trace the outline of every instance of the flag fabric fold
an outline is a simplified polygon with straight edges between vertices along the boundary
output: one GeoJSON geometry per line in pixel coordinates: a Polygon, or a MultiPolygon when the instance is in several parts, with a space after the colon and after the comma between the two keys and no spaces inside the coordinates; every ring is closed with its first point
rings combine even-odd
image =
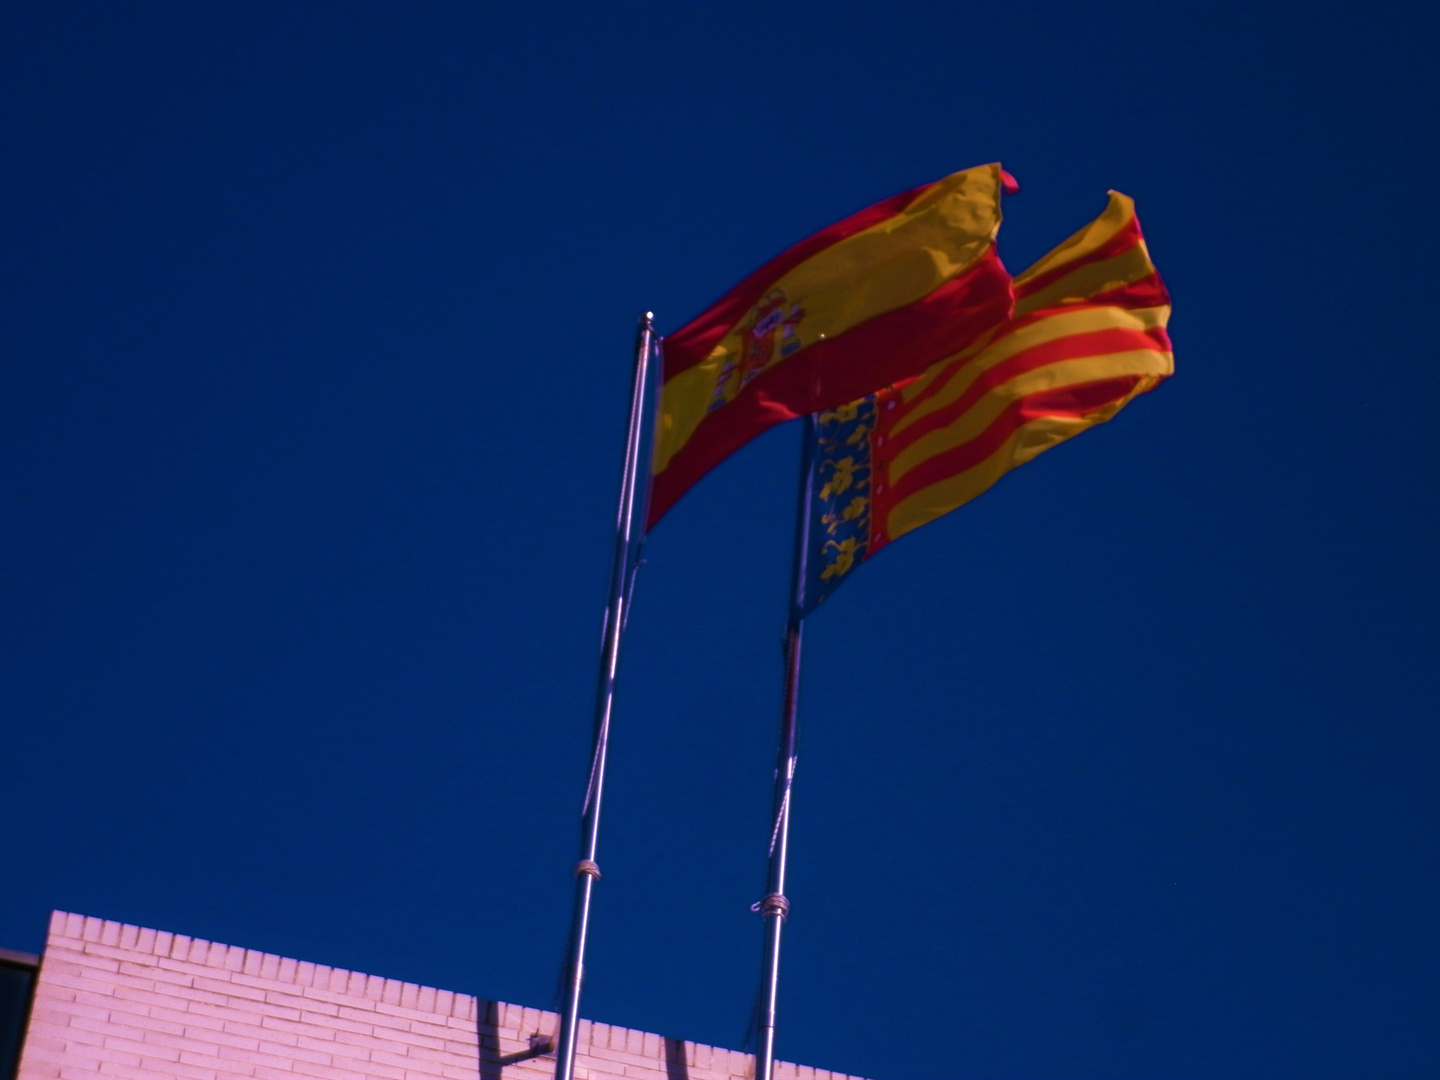
{"type": "Polygon", "coordinates": [[[804,240],[753,273],[693,321],[665,339],[647,528],[653,526],[691,486],[729,454],[777,423],[841,405],[916,374],[988,334],[1010,317],[1011,282],[995,251],[1001,192],[1014,184],[997,163],[960,172],[880,202],[804,240]]]}
{"type": "Polygon", "coordinates": [[[890,542],[977,497],[1011,469],[1088,428],[1111,418],[1129,401],[1173,374],[1173,353],[1166,329],[1170,312],[1169,296],[1149,257],[1131,199],[1113,191],[1103,214],[1014,279],[1014,316],[986,338],[930,366],[924,373],[817,415],[806,575],[797,616],[813,611],[853,569],[890,542]]]}

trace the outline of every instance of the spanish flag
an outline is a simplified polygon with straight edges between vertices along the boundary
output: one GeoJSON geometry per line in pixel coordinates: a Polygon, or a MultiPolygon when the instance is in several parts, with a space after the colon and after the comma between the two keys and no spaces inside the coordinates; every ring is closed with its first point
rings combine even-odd
{"type": "Polygon", "coordinates": [[[809,544],[799,616],[813,610],[857,565],[894,540],[979,496],[1010,470],[1063,441],[1114,416],[1123,406],[1173,373],[1173,353],[1166,329],[1171,300],[1149,256],[1131,198],[1112,191],[1105,212],[1014,280],[1014,318],[983,341],[931,366],[923,374],[814,417],[809,544]]]}
{"type": "Polygon", "coordinates": [[[882,201],[804,240],[753,273],[692,322],[665,339],[648,527],[653,526],[696,481],[752,438],[782,421],[835,407],[920,372],[939,359],[963,349],[1005,321],[1011,310],[1010,280],[995,251],[1002,190],[1015,184],[996,163],[964,171],[882,201]]]}

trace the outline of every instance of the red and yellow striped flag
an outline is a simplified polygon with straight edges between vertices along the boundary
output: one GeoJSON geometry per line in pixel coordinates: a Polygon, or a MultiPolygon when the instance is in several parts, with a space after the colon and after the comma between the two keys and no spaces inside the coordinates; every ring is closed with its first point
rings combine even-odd
{"type": "Polygon", "coordinates": [[[1113,417],[1123,406],[1173,373],[1173,353],[1166,329],[1171,307],[1168,294],[1150,259],[1130,198],[1112,191],[1105,213],[1014,279],[1014,317],[989,338],[933,365],[919,376],[817,417],[810,549],[803,611],[809,612],[857,565],[897,538],[981,495],[1008,471],[1082,431],[1113,417]]]}
{"type": "Polygon", "coordinates": [[[699,317],[663,341],[663,380],[656,431],[648,529],[710,469],[757,435],[778,423],[836,406],[913,375],[993,330],[1010,315],[1010,281],[995,252],[1002,189],[1014,184],[997,163],[960,172],[878,203],[802,241],[744,280],[699,317]]]}

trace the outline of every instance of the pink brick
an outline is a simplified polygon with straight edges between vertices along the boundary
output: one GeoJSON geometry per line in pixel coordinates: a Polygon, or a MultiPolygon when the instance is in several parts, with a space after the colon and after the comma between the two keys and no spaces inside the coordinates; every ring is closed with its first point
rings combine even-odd
{"type": "Polygon", "coordinates": [[[40,996],[41,988],[37,987],[36,1003],[68,1008],[73,1005],[86,1006],[104,1011],[108,1014],[122,1015],[129,1012],[144,1010],[132,1008],[108,994],[72,990],[67,988],[45,983],[42,974],[43,1000],[40,996]]]}
{"type": "Polygon", "coordinates": [[[353,1080],[357,1075],[362,1076],[382,1078],[393,1078],[393,1080],[404,1080],[405,1070],[404,1066],[397,1066],[371,1060],[363,1061],[337,1058],[334,1065],[347,1071],[348,1075],[347,1080],[353,1080]],[[363,1067],[363,1072],[356,1071],[363,1067]]]}
{"type": "Polygon", "coordinates": [[[121,965],[120,960],[111,960],[61,952],[57,952],[54,956],[46,956],[46,970],[54,974],[83,978],[97,977],[103,979],[102,972],[119,972],[121,965]]]}
{"type": "MultiPolygon", "coordinates": [[[[114,1036],[140,1040],[147,1034],[147,1029],[134,1022],[128,1024],[118,1023],[115,1019],[109,1018],[103,1020],[87,1017],[74,1017],[61,1030],[67,1038],[81,1038],[80,1032],[91,1033],[97,1036],[102,1044],[105,1036],[114,1036]]],[[[29,1030],[38,1030],[33,1020],[29,1030]]],[[[143,1022],[143,1017],[131,1018],[143,1022]]],[[[97,1041],[92,1038],[85,1041],[97,1041]]]]}
{"type": "Polygon", "coordinates": [[[293,1075],[301,1075],[309,1077],[325,1077],[334,1080],[356,1080],[360,1078],[382,1075],[380,1071],[389,1067],[377,1066],[362,1058],[339,1058],[334,1059],[329,1065],[318,1063],[304,1063],[298,1067],[293,1075]]]}
{"type": "MultiPolygon", "coordinates": [[[[99,1065],[99,1071],[96,1075],[106,1078],[115,1078],[115,1080],[150,1080],[156,1074],[142,1067],[134,1067],[118,1063],[107,1062],[99,1065]]],[[[64,1075],[68,1080],[69,1074],[64,1075]]],[[[88,1080],[94,1080],[93,1076],[88,1080]]]]}
{"type": "Polygon", "coordinates": [[[48,1071],[34,1075],[50,1075],[50,1070],[58,1071],[58,1075],[67,1080],[94,1080],[99,1074],[99,1062],[77,1062],[65,1057],[63,1051],[56,1054],[49,1051],[39,1051],[32,1056],[27,1054],[27,1070],[23,1077],[28,1080],[31,1075],[28,1064],[32,1059],[36,1064],[37,1069],[44,1069],[48,1071]]]}
{"type": "Polygon", "coordinates": [[[106,1035],[103,1045],[107,1048],[135,1055],[141,1058],[148,1057],[160,1060],[179,1060],[179,1049],[123,1037],[119,1035],[106,1035]]]}
{"type": "Polygon", "coordinates": [[[233,1030],[235,1025],[251,1025],[258,1028],[263,1015],[257,1011],[249,1011],[226,1005],[219,1006],[206,1002],[193,1001],[186,1004],[186,1012],[200,1025],[205,1017],[220,1021],[224,1030],[233,1030]]]}
{"type": "Polygon", "coordinates": [[[374,1006],[377,1017],[385,1017],[402,1018],[408,1020],[428,1020],[433,1014],[416,1009],[406,1007],[396,1004],[388,1004],[382,1001],[374,1006]]]}
{"type": "Polygon", "coordinates": [[[185,1029],[186,1036],[196,1045],[228,1046],[236,1049],[245,1050],[257,1049],[260,1042],[259,1036],[225,1029],[209,1029],[196,1027],[185,1029]]]}
{"type": "Polygon", "coordinates": [[[297,1062],[310,1062],[322,1064],[330,1064],[334,1056],[334,1043],[326,1043],[320,1047],[307,1047],[303,1045],[304,1039],[272,1039],[262,1040],[258,1048],[259,1053],[281,1057],[297,1062]]]}
{"type": "MultiPolygon", "coordinates": [[[[89,1075],[87,1080],[95,1080],[96,1077],[115,1078],[119,1080],[151,1080],[157,1074],[141,1066],[131,1066],[124,1064],[112,1062],[98,1063],[99,1072],[89,1075]]],[[[75,1074],[78,1077],[86,1074],[75,1074]]]]}
{"type": "Polygon", "coordinates": [[[236,975],[230,978],[221,978],[198,976],[193,979],[192,984],[196,990],[209,994],[217,995],[221,998],[236,998],[258,1002],[266,1001],[267,990],[264,984],[254,985],[261,980],[249,979],[242,975],[236,975]]]}
{"type": "MultiPolygon", "coordinates": [[[[212,1076],[218,1076],[224,1073],[233,1073],[236,1069],[236,1063],[218,1057],[199,1050],[186,1050],[181,1052],[180,1064],[209,1071],[212,1076]]],[[[246,1068],[242,1063],[241,1068],[246,1068]]]]}
{"type": "Polygon", "coordinates": [[[177,987],[193,986],[194,976],[188,972],[170,969],[159,964],[146,964],[128,960],[120,963],[120,973],[139,978],[153,979],[157,990],[161,984],[167,983],[177,987]]]}
{"type": "Polygon", "coordinates": [[[43,1040],[37,1045],[46,1045],[45,1041],[62,1046],[72,1042],[103,1045],[104,1033],[74,1028],[69,1025],[53,1024],[41,1021],[32,1023],[28,1035],[28,1039],[43,1040]]]}
{"type": "Polygon", "coordinates": [[[70,989],[79,992],[87,992],[96,996],[106,996],[107,991],[113,992],[113,987],[103,979],[98,977],[94,978],[74,975],[58,971],[42,970],[42,980],[50,986],[70,989]]]}
{"type": "Polygon", "coordinates": [[[354,1055],[359,1050],[368,1052],[373,1042],[371,1038],[358,1036],[348,1033],[333,1033],[321,1031],[309,1033],[297,1033],[292,1036],[297,1047],[301,1050],[322,1054],[327,1062],[337,1055],[354,1055]],[[334,1037],[343,1034],[345,1038],[334,1037]]]}
{"type": "Polygon", "coordinates": [[[269,1016],[263,1017],[258,1029],[265,1039],[274,1040],[292,1037],[302,1042],[307,1037],[313,1038],[318,1037],[331,1041],[335,1040],[339,1032],[326,1022],[332,1019],[328,1017],[318,1018],[323,1022],[317,1023],[315,1014],[302,1014],[298,1021],[269,1016]]]}
{"type": "Polygon", "coordinates": [[[593,1048],[588,1056],[597,1063],[611,1063],[619,1065],[636,1065],[654,1068],[656,1062],[642,1054],[612,1047],[609,1048],[593,1048]]]}
{"type": "Polygon", "coordinates": [[[443,1051],[451,1041],[411,1030],[407,1029],[396,1029],[387,1035],[390,1040],[400,1045],[410,1048],[443,1051]]]}
{"type": "Polygon", "coordinates": [[[322,1002],[328,1012],[335,1014],[334,1007],[342,1003],[349,1004],[360,1004],[369,1007],[362,999],[357,999],[351,996],[316,985],[307,987],[295,987],[298,999],[308,1003],[313,1003],[317,1009],[322,1002]]]}
{"type": "MultiPolygon", "coordinates": [[[[431,1023],[412,1020],[406,1026],[407,1030],[422,1036],[431,1037],[443,1041],[453,1041],[457,1033],[455,1029],[449,1028],[445,1022],[431,1023]]],[[[511,1039],[511,1043],[518,1043],[519,1040],[511,1039]]]]}
{"type": "Polygon", "coordinates": [[[26,1051],[27,1057],[32,1046],[37,1054],[45,1054],[56,1060],[63,1060],[55,1057],[56,1054],[63,1055],[69,1043],[66,1039],[57,1037],[42,1032],[38,1032],[27,1037],[26,1044],[26,1051]]]}
{"type": "Polygon", "coordinates": [[[214,1053],[221,1043],[214,1037],[218,1032],[206,1032],[200,1039],[183,1033],[177,1034],[158,1031],[145,1031],[139,1041],[161,1047],[168,1047],[180,1052],[191,1050],[200,1053],[214,1053]]]}
{"type": "Polygon", "coordinates": [[[83,1017],[103,1021],[110,1017],[110,1008],[99,1007],[71,1001],[57,1002],[48,1000],[44,1004],[38,1003],[32,1008],[31,1020],[44,1020],[63,1025],[73,1022],[73,1018],[83,1017]]]}
{"type": "Polygon", "coordinates": [[[148,966],[153,966],[163,970],[193,976],[197,974],[206,974],[206,970],[184,960],[173,959],[168,956],[140,956],[138,957],[131,957],[132,961],[148,966]]]}
{"type": "Polygon", "coordinates": [[[462,1053],[446,1050],[448,1051],[428,1051],[423,1054],[405,1054],[407,1061],[413,1064],[415,1061],[424,1059],[436,1061],[440,1063],[460,1067],[470,1067],[474,1068],[478,1066],[478,1056],[473,1053],[462,1053]]]}
{"type": "Polygon", "coordinates": [[[184,1078],[188,1080],[216,1080],[217,1074],[213,1069],[201,1068],[178,1061],[161,1065],[157,1059],[142,1059],[142,1066],[151,1069],[163,1068],[166,1072],[172,1076],[184,1078]]]}
{"type": "MultiPolygon", "coordinates": [[[[479,1080],[479,1016],[486,1015],[487,1054],[511,1055],[528,1050],[531,1033],[555,1034],[559,1020],[553,1013],[486,1001],[442,990],[120,924],[55,913],[20,1071],[20,1080],[94,1080],[98,1076],[164,1080],[479,1080]]],[[[577,1080],[669,1080],[664,1042],[659,1036],[620,1027],[582,1022],[577,1080]]],[[[755,1067],[751,1056],[686,1043],[690,1080],[749,1080],[755,1067]]],[[[506,1066],[503,1080],[549,1080],[555,1064],[551,1055],[506,1066]]],[[[855,1078],[779,1063],[778,1080],[851,1080],[855,1078]]]]}
{"type": "Polygon", "coordinates": [[[68,1041],[65,1048],[66,1054],[83,1061],[88,1060],[96,1062],[111,1062],[139,1066],[142,1060],[140,1055],[127,1052],[114,1047],[96,1046],[68,1041]]]}
{"type": "MultiPolygon", "coordinates": [[[[285,1041],[285,1034],[274,1029],[265,1027],[262,1021],[267,1018],[255,1017],[251,1019],[229,1019],[224,1021],[222,1029],[225,1033],[253,1041],[257,1048],[261,1040],[285,1041]]],[[[244,1045],[237,1041],[232,1041],[230,1045],[244,1045]]]]}
{"type": "Polygon", "coordinates": [[[223,1027],[224,1020],[206,1017],[198,1017],[187,1010],[185,1001],[181,999],[166,1005],[151,1005],[144,1011],[150,1023],[161,1029],[167,1030],[173,1025],[185,1030],[200,1028],[219,1030],[223,1027]]]}

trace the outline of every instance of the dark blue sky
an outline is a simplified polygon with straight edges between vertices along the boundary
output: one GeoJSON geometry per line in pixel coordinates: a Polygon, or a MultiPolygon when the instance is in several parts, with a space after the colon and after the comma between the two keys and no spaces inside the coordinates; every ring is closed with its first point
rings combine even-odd
{"type": "MultiPolygon", "coordinates": [[[[566,930],[635,313],[649,307],[673,330],[779,249],[862,205],[965,166],[1002,159],[1025,189],[1007,203],[1001,253],[1016,272],[1099,212],[1109,186],[1132,195],[1174,299],[1178,376],[1107,424],[1010,475],[981,500],[888,548],[809,622],[780,1055],[879,1079],[1427,1076],[1440,1056],[1440,802],[1437,709],[1436,260],[1436,16],[1417,5],[552,5],[525,12],[471,4],[11,4],[0,17],[4,317],[0,324],[0,725],[0,946],[38,950],[48,910],[64,908],[527,1004],[551,1004],[566,930]]],[[[653,535],[623,664],[586,1015],[683,1038],[739,1046],[758,977],[761,893],[799,425],[765,435],[696,488],[653,535]]]]}

